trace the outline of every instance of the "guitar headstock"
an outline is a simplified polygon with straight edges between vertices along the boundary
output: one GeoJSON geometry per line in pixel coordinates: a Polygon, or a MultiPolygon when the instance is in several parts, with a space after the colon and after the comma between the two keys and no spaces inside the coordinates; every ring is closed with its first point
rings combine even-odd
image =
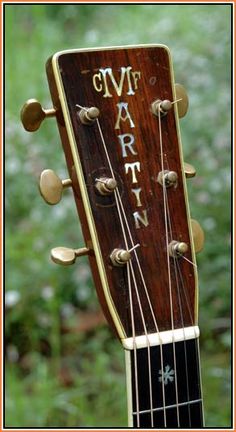
{"type": "MultiPolygon", "coordinates": [[[[60,200],[63,188],[72,186],[82,226],[86,247],[76,250],[57,248],[51,251],[53,260],[66,265],[73,263],[77,256],[88,254],[99,298],[108,321],[121,339],[175,329],[194,326],[197,321],[197,277],[191,220],[189,215],[185,177],[195,176],[194,168],[183,161],[178,121],[178,117],[185,115],[188,107],[188,99],[182,86],[174,84],[173,70],[169,50],[163,45],[88,50],[74,50],[56,54],[47,62],[47,73],[54,109],[44,111],[38,101],[32,100],[23,106],[22,119],[25,128],[32,131],[38,128],[44,117],[56,116],[65,154],[70,178],[62,182],[50,169],[42,173],[41,180],[41,192],[48,203],[54,204],[60,200]]],[[[201,249],[204,235],[195,220],[193,226],[197,249],[201,249]]]]}

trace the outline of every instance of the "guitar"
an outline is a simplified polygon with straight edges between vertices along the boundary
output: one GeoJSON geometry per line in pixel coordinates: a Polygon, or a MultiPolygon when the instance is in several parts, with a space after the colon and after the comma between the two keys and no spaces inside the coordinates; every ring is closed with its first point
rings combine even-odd
{"type": "Polygon", "coordinates": [[[195,255],[203,246],[204,234],[199,224],[190,218],[187,196],[186,178],[195,176],[195,170],[190,164],[184,164],[181,145],[178,118],[184,116],[188,107],[188,99],[183,86],[174,83],[172,62],[168,48],[161,45],[146,46],[66,51],[57,53],[48,60],[46,69],[53,105],[53,109],[45,110],[37,100],[31,99],[22,107],[21,118],[26,131],[36,131],[47,116],[56,118],[68,167],[69,179],[61,181],[52,170],[44,170],[40,179],[40,191],[47,203],[55,204],[60,200],[64,188],[72,187],[86,246],[75,250],[63,247],[53,248],[51,255],[54,262],[64,265],[71,265],[79,256],[88,255],[99,299],[107,320],[124,348],[126,363],[129,426],[140,428],[192,428],[203,427],[204,422],[199,354],[198,300],[197,273],[195,255]]]}

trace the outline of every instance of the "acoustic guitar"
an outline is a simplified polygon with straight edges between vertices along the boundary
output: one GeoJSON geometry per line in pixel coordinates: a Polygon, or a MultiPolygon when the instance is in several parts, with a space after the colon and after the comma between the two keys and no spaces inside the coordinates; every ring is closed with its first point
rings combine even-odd
{"type": "Polygon", "coordinates": [[[82,227],[85,245],[75,250],[60,246],[52,250],[51,255],[54,262],[64,265],[71,265],[81,255],[88,255],[98,296],[106,318],[120,341],[125,353],[128,403],[128,423],[131,428],[199,428],[204,426],[199,353],[198,294],[197,269],[195,255],[203,246],[204,234],[199,224],[190,218],[187,195],[186,179],[195,175],[194,167],[183,162],[178,118],[184,116],[188,107],[188,98],[183,86],[174,83],[173,68],[169,49],[162,45],[140,46],[63,51],[53,55],[47,62],[46,69],[53,105],[51,109],[44,109],[36,99],[28,100],[21,110],[21,119],[26,130],[35,132],[46,117],[56,117],[67,164],[70,179],[62,180],[51,170],[44,170],[40,179],[40,191],[46,202],[53,205],[60,201],[63,188],[72,187],[82,227]]]}

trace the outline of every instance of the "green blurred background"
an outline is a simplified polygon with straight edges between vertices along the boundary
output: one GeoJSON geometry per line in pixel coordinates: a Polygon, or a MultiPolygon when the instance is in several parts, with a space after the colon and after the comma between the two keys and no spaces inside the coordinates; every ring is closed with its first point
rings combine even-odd
{"type": "Polygon", "coordinates": [[[56,51],[73,48],[133,44],[164,43],[170,47],[173,57],[176,80],[187,87],[190,100],[189,114],[180,121],[185,160],[194,164],[197,170],[197,178],[187,181],[192,216],[200,221],[206,234],[205,250],[198,256],[200,284],[200,315],[203,385],[207,426],[220,427],[230,426],[231,419],[230,382],[230,313],[231,301],[230,278],[230,154],[231,150],[230,131],[230,5],[50,5],[9,5],[5,6],[6,52],[6,299],[6,427],[36,427],[127,426],[123,351],[102,320],[86,257],[70,268],[60,268],[49,261],[49,250],[56,245],[81,246],[83,242],[72,195],[68,190],[58,206],[50,207],[41,200],[37,185],[39,175],[44,168],[52,168],[63,178],[67,177],[65,161],[54,119],[46,121],[38,132],[32,135],[24,131],[19,120],[20,108],[26,99],[36,97],[46,108],[51,106],[44,68],[47,58],[56,51]]]}

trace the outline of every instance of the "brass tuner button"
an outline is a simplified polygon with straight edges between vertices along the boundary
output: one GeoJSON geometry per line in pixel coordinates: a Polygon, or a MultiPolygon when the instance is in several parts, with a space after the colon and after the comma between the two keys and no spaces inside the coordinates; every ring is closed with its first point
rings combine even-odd
{"type": "Polygon", "coordinates": [[[191,178],[195,176],[196,174],[196,170],[193,165],[192,165],[188,163],[184,163],[184,171],[186,178],[191,178]]]}
{"type": "Polygon", "coordinates": [[[71,179],[61,180],[53,170],[49,169],[42,171],[40,178],[39,185],[39,189],[41,194],[43,198],[48,204],[53,205],[57,204],[61,200],[63,189],[72,185],[72,183],[71,179]]]}
{"type": "Polygon", "coordinates": [[[21,110],[21,120],[24,127],[27,131],[32,132],[36,131],[40,126],[43,120],[47,117],[52,117],[56,115],[56,110],[52,108],[53,109],[43,109],[40,103],[35,99],[29,99],[23,106],[21,110]]]}
{"type": "Polygon", "coordinates": [[[95,187],[99,193],[99,194],[104,195],[108,195],[112,194],[117,186],[117,182],[114,178],[110,178],[103,177],[96,179],[95,187]]]}
{"type": "Polygon", "coordinates": [[[203,248],[205,239],[204,232],[200,225],[195,219],[191,219],[191,224],[193,237],[193,241],[194,245],[195,253],[199,253],[203,248]]]}
{"type": "Polygon", "coordinates": [[[87,255],[90,251],[88,248],[84,247],[85,248],[76,249],[72,249],[64,247],[57,247],[51,250],[51,258],[53,262],[61,265],[66,266],[73,264],[76,260],[77,257],[87,255]]]}
{"type": "Polygon", "coordinates": [[[189,101],[187,93],[183,85],[176,83],[175,85],[175,89],[177,104],[178,114],[180,118],[184,117],[188,111],[189,101]]]}
{"type": "Polygon", "coordinates": [[[96,107],[92,107],[88,108],[82,108],[79,112],[79,118],[82,124],[87,125],[92,125],[96,120],[99,116],[100,112],[98,108],[96,107]]]}
{"type": "Polygon", "coordinates": [[[177,258],[183,255],[187,252],[188,248],[188,246],[186,243],[182,242],[180,242],[173,240],[169,245],[168,247],[169,255],[173,257],[177,258]]]}

